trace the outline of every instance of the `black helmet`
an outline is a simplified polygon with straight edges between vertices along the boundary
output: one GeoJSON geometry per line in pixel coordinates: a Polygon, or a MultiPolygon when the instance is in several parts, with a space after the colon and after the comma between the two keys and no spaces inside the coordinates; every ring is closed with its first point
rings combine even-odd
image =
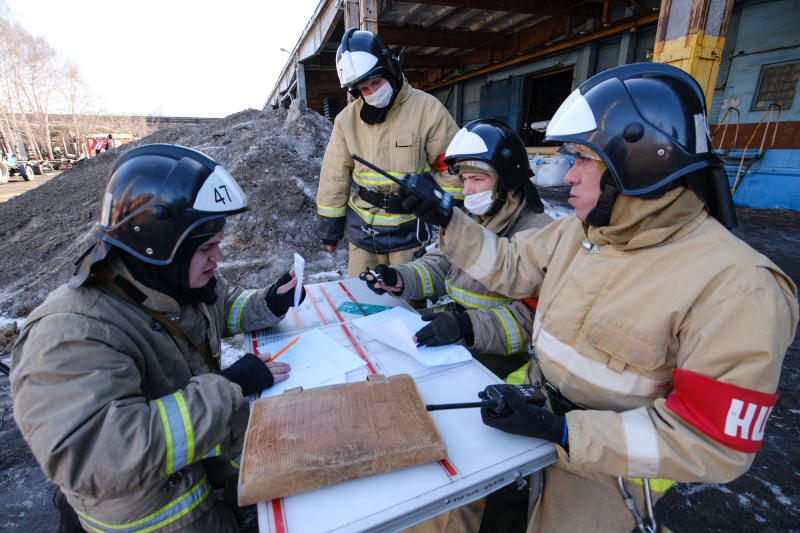
{"type": "Polygon", "coordinates": [[[208,156],[189,148],[165,144],[148,144],[131,149],[117,159],[111,170],[98,221],[91,232],[100,242],[79,263],[75,278],[70,282],[70,286],[80,286],[89,274],[93,264],[103,259],[112,246],[119,247],[144,262],[155,265],[165,265],[171,263],[179,246],[190,233],[195,237],[209,233],[209,237],[221,230],[225,217],[247,210],[247,200],[239,185],[227,171],[208,156]]]}
{"type": "Polygon", "coordinates": [[[711,214],[728,227],[735,227],[735,213],[722,162],[712,149],[706,116],[705,97],[699,85],[691,75],[673,66],[656,63],[636,63],[609,69],[588,79],[563,102],[548,125],[545,141],[566,143],[562,151],[571,152],[570,143],[589,147],[602,158],[618,190],[624,195],[657,198],[678,185],[687,184],[705,201],[711,214]]]}
{"type": "Polygon", "coordinates": [[[394,56],[380,37],[370,32],[352,28],[347,30],[337,51],[336,60],[337,71],[342,88],[347,89],[356,99],[361,95],[356,86],[368,78],[380,77],[386,78],[391,84],[393,88],[398,88],[403,82],[402,64],[403,50],[398,56],[394,56]]]}
{"type": "Polygon", "coordinates": [[[493,119],[477,119],[464,126],[452,139],[445,153],[444,162],[451,167],[451,173],[458,173],[458,163],[471,161],[488,163],[499,177],[498,192],[515,190],[525,187],[527,204],[536,212],[543,212],[543,206],[536,189],[531,180],[534,174],[524,144],[520,138],[511,128],[501,121],[493,119]]]}

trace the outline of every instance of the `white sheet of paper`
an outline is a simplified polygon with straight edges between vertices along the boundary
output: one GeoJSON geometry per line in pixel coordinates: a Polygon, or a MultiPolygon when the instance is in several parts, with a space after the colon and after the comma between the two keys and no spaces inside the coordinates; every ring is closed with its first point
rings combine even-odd
{"type": "Polygon", "coordinates": [[[434,366],[457,363],[469,360],[473,356],[462,346],[453,344],[439,347],[417,347],[412,338],[414,334],[427,324],[419,315],[399,307],[356,320],[352,323],[372,338],[408,354],[424,365],[429,366],[434,366]]]}
{"type": "MultiPolygon", "coordinates": [[[[288,379],[278,383],[262,392],[261,397],[280,395],[286,390],[300,386],[307,388],[345,382],[345,374],[367,364],[362,359],[348,350],[319,330],[315,329],[300,334],[298,340],[274,361],[288,363],[291,367],[288,379]]],[[[268,352],[275,354],[287,345],[297,337],[291,337],[276,342],[258,347],[260,353],[268,352]]]]}
{"type": "Polygon", "coordinates": [[[295,275],[298,280],[298,282],[294,290],[294,306],[296,310],[299,306],[302,293],[304,269],[305,261],[303,257],[296,253],[294,253],[294,267],[295,275]]]}

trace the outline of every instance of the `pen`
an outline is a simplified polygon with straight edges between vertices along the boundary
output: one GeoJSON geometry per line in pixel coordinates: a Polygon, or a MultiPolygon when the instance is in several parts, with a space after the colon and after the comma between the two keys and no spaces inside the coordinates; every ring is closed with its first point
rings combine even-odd
{"type": "Polygon", "coordinates": [[[285,347],[278,351],[275,355],[270,358],[268,362],[270,362],[274,361],[277,357],[283,353],[291,346],[300,339],[297,337],[288,344],[285,347]]]}

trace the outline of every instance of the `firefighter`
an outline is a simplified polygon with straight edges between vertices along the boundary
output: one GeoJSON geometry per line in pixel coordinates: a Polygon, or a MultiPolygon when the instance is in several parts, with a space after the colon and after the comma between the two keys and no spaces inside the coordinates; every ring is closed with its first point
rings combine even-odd
{"type": "Polygon", "coordinates": [[[206,155],[177,145],[151,144],[128,150],[112,167],[99,218],[92,231],[97,243],[79,261],[74,277],[55,291],[29,316],[13,350],[11,376],[15,421],[47,477],[59,486],[69,505],[76,511],[83,528],[90,531],[240,531],[234,512],[238,463],[249,413],[247,396],[288,378],[289,365],[266,362],[270,354],[247,354],[220,371],[221,337],[276,325],[291,307],[296,279],[291,271],[266,290],[246,290],[231,285],[214,269],[223,258],[220,248],[226,218],[248,209],[245,195],[230,174],[206,155]],[[213,488],[224,488],[225,501],[217,499],[213,488]]]}
{"type": "MultiPolygon", "coordinates": [[[[383,283],[376,282],[373,275],[362,272],[361,277],[374,292],[381,294],[387,291],[394,295],[414,300],[425,298],[435,301],[446,294],[453,300],[431,310],[423,310],[423,320],[432,322],[415,334],[419,345],[438,346],[459,342],[476,353],[507,355],[525,353],[531,338],[534,311],[532,302],[515,300],[489,290],[448,260],[436,247],[412,263],[390,267],[382,263],[373,269],[382,277],[383,283]]],[[[465,206],[477,223],[500,237],[510,237],[520,231],[532,228],[541,228],[554,220],[544,212],[544,206],[531,179],[533,175],[525,148],[520,138],[505,123],[490,119],[478,119],[467,124],[452,140],[446,152],[444,162],[450,166],[450,172],[459,176],[464,184],[465,206]]]]}
{"type": "Polygon", "coordinates": [[[439,242],[448,259],[491,289],[518,299],[540,290],[532,337],[539,359],[529,365],[526,382],[542,386],[549,397],[548,410],[507,398],[515,413],[495,419],[484,409],[483,422],[504,431],[553,441],[560,459],[545,470],[543,487],[527,531],[646,531],[657,527],[651,506],[674,481],[726,483],[746,473],[763,441],[766,421],[775,403],[782,361],[797,329],[798,307],[796,286],[776,265],[731,234],[736,214],[723,165],[710,146],[702,89],[689,74],[664,64],[640,63],[609,69],[585,82],[561,105],[548,126],[546,140],[562,143],[562,150],[578,158],[565,179],[575,213],[536,232],[518,233],[513,240],[499,238],[474,224],[461,212],[444,209],[436,196],[403,191],[404,205],[422,218],[446,228],[439,242]]]}
{"type": "Polygon", "coordinates": [[[395,176],[413,172],[434,176],[440,185],[457,199],[462,199],[460,179],[440,173],[448,168],[443,163],[444,152],[458,128],[445,107],[434,97],[411,87],[404,77],[401,68],[402,54],[394,56],[381,38],[370,32],[351,29],[346,32],[338,49],[336,63],[341,85],[356,99],[335,118],[332,134],[324,157],[317,196],[320,235],[327,250],[334,251],[345,235],[349,243],[349,277],[355,277],[369,265],[384,264],[404,264],[411,261],[415,250],[430,239],[430,229],[419,222],[413,214],[403,209],[393,192],[398,185],[354,160],[350,155],[355,154],[395,176]]]}

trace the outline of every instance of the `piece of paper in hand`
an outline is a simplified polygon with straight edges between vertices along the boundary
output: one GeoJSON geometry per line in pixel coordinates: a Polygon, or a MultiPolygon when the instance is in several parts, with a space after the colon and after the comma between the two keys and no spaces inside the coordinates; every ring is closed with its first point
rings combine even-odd
{"type": "Polygon", "coordinates": [[[296,310],[299,306],[302,293],[305,259],[296,253],[294,253],[294,267],[295,275],[298,281],[294,291],[294,306],[296,310]]]}
{"type": "Polygon", "coordinates": [[[428,324],[417,314],[399,307],[390,310],[365,317],[354,321],[353,324],[369,336],[409,355],[425,366],[433,366],[457,363],[469,360],[472,356],[468,350],[462,346],[453,344],[444,346],[432,347],[426,346],[417,348],[412,338],[414,334],[428,324]]]}

